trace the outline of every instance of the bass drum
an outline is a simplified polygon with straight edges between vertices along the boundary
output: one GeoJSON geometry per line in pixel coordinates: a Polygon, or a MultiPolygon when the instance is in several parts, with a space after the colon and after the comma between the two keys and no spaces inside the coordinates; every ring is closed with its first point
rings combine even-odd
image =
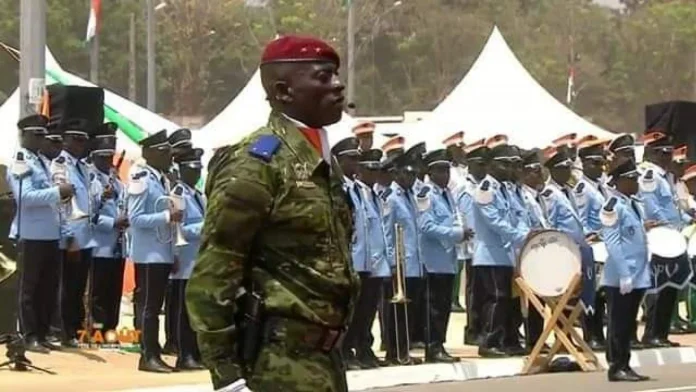
{"type": "Polygon", "coordinates": [[[580,248],[570,236],[557,230],[544,230],[533,233],[527,240],[520,251],[518,259],[518,269],[520,275],[535,294],[541,297],[557,297],[562,295],[567,291],[574,276],[582,274],[582,260],[580,248]]]}
{"type": "Polygon", "coordinates": [[[661,226],[650,229],[647,233],[647,237],[648,247],[651,255],[655,255],[665,259],[672,259],[677,258],[683,255],[687,252],[687,243],[686,239],[682,233],[675,229],[664,226],[661,226]]]}

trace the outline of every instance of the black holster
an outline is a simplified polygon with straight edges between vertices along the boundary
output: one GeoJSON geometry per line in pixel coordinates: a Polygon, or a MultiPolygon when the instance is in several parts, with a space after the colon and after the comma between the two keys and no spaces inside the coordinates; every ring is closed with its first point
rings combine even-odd
{"type": "Polygon", "coordinates": [[[248,291],[238,299],[239,306],[240,311],[236,318],[237,325],[240,331],[238,343],[238,353],[243,370],[245,378],[249,378],[252,372],[263,342],[263,334],[264,302],[262,297],[259,293],[252,291],[248,291]]]}

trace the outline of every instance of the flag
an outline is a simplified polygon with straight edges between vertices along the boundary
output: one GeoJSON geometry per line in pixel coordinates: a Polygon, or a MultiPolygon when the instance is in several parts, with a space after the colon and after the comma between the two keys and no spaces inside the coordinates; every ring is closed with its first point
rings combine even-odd
{"type": "Polygon", "coordinates": [[[569,74],[567,84],[567,93],[566,100],[568,105],[570,105],[575,95],[575,91],[574,89],[575,85],[574,83],[575,75],[575,71],[574,66],[570,66],[569,70],[569,74]]]}
{"type": "Polygon", "coordinates": [[[99,32],[101,25],[101,0],[91,0],[91,4],[89,17],[86,35],[86,41],[88,42],[92,40],[99,32]]]}

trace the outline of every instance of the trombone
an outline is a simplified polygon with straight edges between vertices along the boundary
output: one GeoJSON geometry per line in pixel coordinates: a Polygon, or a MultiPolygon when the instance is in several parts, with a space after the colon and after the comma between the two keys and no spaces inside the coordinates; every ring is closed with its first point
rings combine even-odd
{"type": "MultiPolygon", "coordinates": [[[[52,178],[52,182],[57,185],[69,183],[68,179],[67,170],[66,157],[60,156],[51,161],[50,170],[52,178]]],[[[61,200],[60,208],[65,215],[68,215],[67,220],[72,221],[88,218],[88,214],[84,213],[79,207],[75,195],[61,200]]]]}
{"type": "MultiPolygon", "coordinates": [[[[170,183],[168,179],[165,179],[165,188],[169,195],[159,197],[155,202],[155,210],[158,211],[163,201],[167,203],[167,208],[179,211],[185,210],[184,189],[182,185],[178,184],[169,192],[170,183]]],[[[184,237],[182,228],[180,223],[171,222],[172,228],[167,235],[162,234],[159,227],[156,229],[158,241],[162,243],[170,243],[175,239],[174,246],[177,247],[181,247],[188,244],[184,237]]]]}
{"type": "Polygon", "coordinates": [[[396,345],[396,353],[398,362],[403,360],[400,350],[400,338],[401,332],[405,332],[406,346],[406,353],[407,357],[410,349],[410,337],[408,322],[408,304],[409,300],[407,296],[406,286],[405,257],[405,251],[403,227],[397,223],[394,227],[395,233],[395,275],[392,279],[394,295],[390,301],[393,305],[396,345]],[[400,331],[398,319],[399,315],[398,308],[403,305],[404,313],[403,311],[404,319],[405,331],[400,331]]]}

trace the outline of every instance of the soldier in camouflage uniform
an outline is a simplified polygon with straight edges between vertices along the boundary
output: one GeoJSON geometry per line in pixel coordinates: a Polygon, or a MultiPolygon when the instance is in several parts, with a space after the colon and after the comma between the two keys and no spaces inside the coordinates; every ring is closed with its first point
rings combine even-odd
{"type": "Polygon", "coordinates": [[[210,162],[206,190],[208,205],[197,263],[189,282],[186,298],[192,325],[197,334],[203,362],[210,371],[215,389],[236,390],[233,385],[246,383],[252,391],[347,392],[344,362],[337,347],[350,320],[359,290],[359,280],[352,269],[349,247],[352,229],[351,207],[342,188],[342,172],[330,154],[326,134],[322,127],[340,121],[343,104],[343,87],[338,79],[339,57],[329,45],[313,38],[286,36],[272,41],[264,51],[261,68],[262,81],[273,110],[267,125],[236,145],[220,148],[210,162]]]}

